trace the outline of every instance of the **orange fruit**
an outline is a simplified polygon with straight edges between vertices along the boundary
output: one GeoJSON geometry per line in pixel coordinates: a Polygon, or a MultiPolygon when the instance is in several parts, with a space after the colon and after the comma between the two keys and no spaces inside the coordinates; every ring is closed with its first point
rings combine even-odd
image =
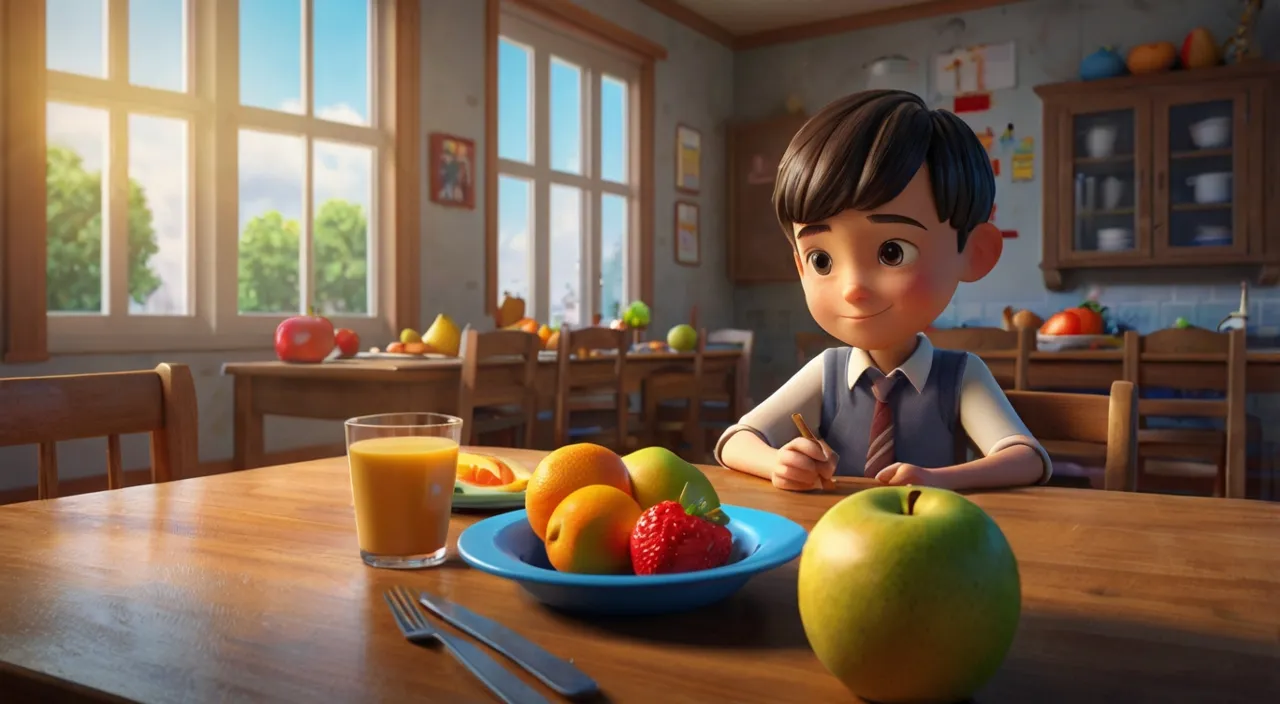
{"type": "Polygon", "coordinates": [[[596,484],[611,486],[630,496],[632,492],[629,472],[619,456],[607,448],[591,443],[576,443],[556,449],[542,459],[531,476],[526,491],[526,507],[528,520],[536,536],[545,541],[547,524],[553,512],[562,500],[577,489],[596,484]]]}
{"type": "Polygon", "coordinates": [[[632,571],[629,547],[630,535],[641,514],[641,509],[631,496],[612,486],[596,484],[575,490],[558,504],[548,521],[545,546],[549,561],[557,571],[587,574],[623,574],[632,571]]]}

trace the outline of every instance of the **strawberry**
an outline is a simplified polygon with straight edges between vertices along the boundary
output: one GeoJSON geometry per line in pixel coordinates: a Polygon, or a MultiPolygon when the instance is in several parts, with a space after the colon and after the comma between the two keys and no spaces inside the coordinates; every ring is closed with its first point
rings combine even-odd
{"type": "Polygon", "coordinates": [[[704,501],[693,504],[685,503],[683,490],[679,501],[664,500],[642,513],[630,536],[630,553],[635,574],[642,575],[689,572],[719,567],[727,562],[732,548],[732,535],[726,527],[713,523],[705,517],[709,514],[704,501]]]}

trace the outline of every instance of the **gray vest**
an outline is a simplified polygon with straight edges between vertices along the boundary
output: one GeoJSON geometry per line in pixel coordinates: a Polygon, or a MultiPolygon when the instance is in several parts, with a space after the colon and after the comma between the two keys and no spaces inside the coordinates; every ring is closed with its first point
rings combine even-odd
{"type": "MultiPolygon", "coordinates": [[[[930,373],[920,393],[908,380],[901,380],[889,400],[893,412],[895,433],[894,460],[926,468],[946,467],[956,463],[960,389],[968,354],[962,351],[935,349],[930,373]]],[[[862,477],[865,466],[871,423],[876,401],[871,388],[871,375],[865,373],[850,390],[847,379],[851,347],[826,349],[823,354],[823,400],[820,428],[821,435],[839,456],[837,475],[862,477]]]]}

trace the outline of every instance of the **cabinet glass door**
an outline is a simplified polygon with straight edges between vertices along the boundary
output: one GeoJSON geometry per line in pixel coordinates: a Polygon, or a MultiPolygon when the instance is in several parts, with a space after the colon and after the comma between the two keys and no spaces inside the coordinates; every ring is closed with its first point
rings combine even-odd
{"type": "Polygon", "coordinates": [[[1198,95],[1197,102],[1168,100],[1158,103],[1155,124],[1156,153],[1153,234],[1157,256],[1182,256],[1244,251],[1247,245],[1247,223],[1239,196],[1246,190],[1243,150],[1247,93],[1226,91],[1218,94],[1198,95]]]}
{"type": "Polygon", "coordinates": [[[1143,171],[1148,143],[1142,139],[1147,121],[1146,106],[1131,104],[1112,107],[1081,105],[1064,120],[1062,140],[1071,150],[1065,161],[1071,164],[1071,179],[1062,186],[1066,203],[1059,201],[1060,225],[1070,236],[1060,238],[1063,259],[1103,261],[1138,257],[1147,249],[1147,233],[1142,225],[1145,221],[1143,171]]]}

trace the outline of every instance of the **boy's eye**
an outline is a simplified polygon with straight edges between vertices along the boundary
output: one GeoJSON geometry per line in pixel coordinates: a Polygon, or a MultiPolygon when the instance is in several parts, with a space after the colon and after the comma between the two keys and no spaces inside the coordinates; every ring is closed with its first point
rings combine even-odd
{"type": "Polygon", "coordinates": [[[879,247],[878,258],[882,265],[890,267],[900,267],[912,263],[918,255],[918,249],[912,243],[902,240],[890,240],[885,242],[879,247]]]}
{"type": "Polygon", "coordinates": [[[812,269],[818,274],[824,276],[829,275],[832,264],[832,257],[827,253],[820,250],[813,250],[806,256],[812,269]]]}

